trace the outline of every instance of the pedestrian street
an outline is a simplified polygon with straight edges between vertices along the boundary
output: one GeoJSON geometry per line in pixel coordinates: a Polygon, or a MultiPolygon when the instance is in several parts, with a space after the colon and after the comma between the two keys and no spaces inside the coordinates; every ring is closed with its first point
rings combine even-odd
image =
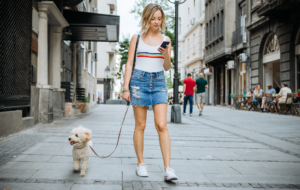
{"type": "Polygon", "coordinates": [[[168,107],[167,123],[171,139],[171,167],[175,169],[179,180],[171,182],[163,182],[164,167],[157,134],[153,121],[154,117],[152,111],[148,110],[144,149],[144,158],[148,167],[149,177],[138,177],[135,172],[137,162],[132,140],[135,122],[132,108],[130,107],[125,120],[118,148],[111,157],[104,159],[97,158],[92,152],[85,177],[81,177],[79,172],[74,172],[73,168],[72,147],[69,143],[68,138],[71,130],[81,125],[92,130],[93,149],[101,156],[105,156],[111,153],[115,147],[121,123],[126,109],[126,105],[100,105],[93,106],[89,113],[76,115],[68,118],[59,119],[50,124],[39,124],[34,127],[0,139],[0,189],[19,189],[26,190],[41,189],[45,190],[60,189],[76,190],[81,189],[125,190],[146,189],[190,190],[201,189],[209,190],[252,189],[300,189],[300,118],[289,115],[281,115],[235,110],[231,110],[227,107],[213,106],[204,106],[203,116],[198,116],[198,108],[194,106],[193,116],[182,116],[182,123],[178,124],[170,123],[171,106],[168,107]]]}

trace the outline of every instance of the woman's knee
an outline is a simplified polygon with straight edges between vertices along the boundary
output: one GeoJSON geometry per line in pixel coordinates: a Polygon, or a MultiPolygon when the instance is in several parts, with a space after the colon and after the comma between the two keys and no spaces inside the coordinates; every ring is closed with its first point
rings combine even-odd
{"type": "Polygon", "coordinates": [[[144,131],[146,127],[146,123],[142,122],[137,122],[135,128],[135,129],[140,131],[144,131]]]}
{"type": "Polygon", "coordinates": [[[158,133],[159,132],[163,132],[167,131],[167,127],[166,123],[160,123],[156,124],[156,125],[158,133]]]}

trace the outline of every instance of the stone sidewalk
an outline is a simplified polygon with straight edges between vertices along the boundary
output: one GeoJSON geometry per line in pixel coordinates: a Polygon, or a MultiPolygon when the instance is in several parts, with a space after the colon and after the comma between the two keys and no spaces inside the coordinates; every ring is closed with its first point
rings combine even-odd
{"type": "Polygon", "coordinates": [[[97,105],[87,114],[81,114],[74,117],[58,120],[51,124],[45,125],[38,125],[31,129],[0,139],[0,189],[20,189],[24,190],[43,189],[70,189],[75,190],[79,189],[128,190],[144,189],[171,190],[192,190],[197,189],[210,190],[215,189],[219,190],[240,189],[246,190],[255,188],[264,189],[300,189],[300,117],[233,110],[223,107],[206,106],[201,118],[195,112],[193,116],[182,116],[182,124],[176,124],[170,123],[170,106],[168,116],[168,126],[172,143],[172,154],[171,165],[176,171],[180,181],[163,182],[163,162],[158,140],[158,136],[154,126],[152,110],[148,112],[147,123],[145,134],[145,147],[144,154],[145,160],[148,165],[149,177],[144,179],[135,175],[136,161],[132,138],[134,127],[134,120],[132,108],[128,112],[123,129],[118,149],[109,159],[99,159],[92,153],[86,176],[81,178],[79,173],[74,173],[72,163],[72,148],[69,144],[68,137],[71,129],[80,125],[89,128],[93,131],[93,137],[94,149],[102,156],[107,155],[114,149],[121,122],[126,109],[126,105],[97,105]]]}

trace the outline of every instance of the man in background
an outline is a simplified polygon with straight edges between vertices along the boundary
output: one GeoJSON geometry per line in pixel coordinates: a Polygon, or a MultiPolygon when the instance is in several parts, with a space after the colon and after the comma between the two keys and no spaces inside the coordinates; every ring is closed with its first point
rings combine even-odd
{"type": "Polygon", "coordinates": [[[184,102],[183,115],[185,115],[187,102],[188,100],[190,104],[190,111],[189,115],[192,116],[193,108],[193,95],[196,89],[196,85],[195,81],[191,78],[191,74],[189,73],[188,72],[187,77],[183,82],[183,86],[184,102]]]}
{"type": "Polygon", "coordinates": [[[204,75],[205,74],[201,73],[200,72],[199,77],[196,81],[196,90],[197,88],[196,96],[196,100],[197,106],[199,110],[199,116],[201,116],[203,111],[205,100],[205,88],[208,88],[208,84],[206,79],[204,79],[204,75]]]}

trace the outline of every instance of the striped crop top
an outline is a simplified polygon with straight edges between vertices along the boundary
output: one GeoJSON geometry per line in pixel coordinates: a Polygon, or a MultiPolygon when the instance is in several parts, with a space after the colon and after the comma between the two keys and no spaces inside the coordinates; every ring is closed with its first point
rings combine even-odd
{"type": "MultiPolygon", "coordinates": [[[[164,60],[164,56],[157,50],[160,46],[161,45],[156,46],[152,46],[148,45],[144,42],[143,41],[141,37],[140,38],[137,50],[136,59],[135,69],[142,70],[148,72],[159,72],[165,69],[163,67],[164,60]]],[[[166,41],[166,36],[164,36],[163,41],[166,41]]]]}

